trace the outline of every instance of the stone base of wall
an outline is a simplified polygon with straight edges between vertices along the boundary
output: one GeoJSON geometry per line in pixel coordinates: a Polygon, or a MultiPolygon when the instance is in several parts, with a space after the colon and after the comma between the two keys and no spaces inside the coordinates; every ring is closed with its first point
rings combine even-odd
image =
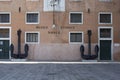
{"type": "Polygon", "coordinates": [[[11,61],[16,62],[23,62],[28,60],[26,59],[11,59],[11,61]]]}
{"type": "Polygon", "coordinates": [[[113,51],[113,57],[114,61],[120,61],[120,44],[118,42],[117,45],[114,45],[114,51],[113,49],[114,53],[113,51]]]}
{"type": "MultiPolygon", "coordinates": [[[[28,60],[47,61],[82,61],[83,59],[81,57],[80,48],[81,44],[40,44],[32,45],[34,44],[29,44],[29,53],[28,60]]],[[[120,61],[120,46],[113,45],[113,52],[112,57],[113,55],[113,61],[120,61]]],[[[94,48],[96,47],[94,46],[98,44],[96,43],[94,44],[92,44],[91,51],[92,54],[95,54],[94,48]]],[[[88,44],[84,44],[85,48],[85,52],[83,53],[88,54],[88,44]]],[[[101,61],[97,59],[99,59],[100,58],[95,59],[98,61],[101,61]]]]}
{"type": "MultiPolygon", "coordinates": [[[[78,44],[47,44],[33,45],[32,44],[28,46],[30,46],[29,54],[28,58],[31,60],[48,60],[46,61],[50,60],[51,62],[51,60],[56,61],[80,61],[82,60],[80,50],[80,46],[82,45],[78,44]]],[[[84,44],[85,48],[85,54],[88,54],[88,48],[87,44],[84,44]]],[[[93,54],[95,53],[94,50],[95,44],[92,44],[92,50],[91,50],[93,54]]]]}

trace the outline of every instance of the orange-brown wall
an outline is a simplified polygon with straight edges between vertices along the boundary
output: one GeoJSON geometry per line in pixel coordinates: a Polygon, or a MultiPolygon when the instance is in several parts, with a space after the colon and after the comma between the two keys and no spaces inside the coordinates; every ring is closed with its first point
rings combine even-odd
{"type": "MultiPolygon", "coordinates": [[[[91,40],[93,44],[98,44],[98,27],[101,26],[109,26],[113,27],[113,44],[118,43],[116,44],[120,44],[120,0],[114,0],[111,2],[99,2],[99,0],[86,0],[75,2],[69,2],[69,0],[65,0],[66,4],[66,7],[65,12],[56,12],[55,15],[55,21],[57,26],[58,27],[54,29],[52,28],[53,20],[53,12],[44,12],[43,9],[43,0],[36,1],[16,0],[12,0],[10,1],[0,1],[0,12],[11,12],[11,24],[5,25],[7,24],[2,25],[1,23],[0,25],[1,27],[5,27],[10,26],[12,31],[11,34],[11,43],[12,43],[16,46],[17,46],[17,37],[16,31],[19,29],[23,30],[22,31],[22,46],[25,44],[25,32],[28,31],[39,31],[40,33],[40,43],[38,44],[29,44],[30,49],[29,51],[29,55],[28,59],[37,60],[81,60],[79,48],[81,46],[78,44],[69,44],[69,32],[72,31],[83,31],[84,33],[84,44],[86,45],[88,42],[87,34],[87,30],[91,29],[92,31],[92,40],[91,40]],[[112,12],[113,20],[113,24],[103,24],[105,25],[98,24],[98,13],[100,12],[112,12]],[[26,24],[25,21],[25,16],[26,12],[39,12],[40,14],[40,18],[39,16],[40,22],[40,24],[26,24]],[[83,24],[79,24],[73,25],[75,24],[69,24],[69,12],[83,12],[83,24]],[[57,31],[61,33],[59,34],[49,34],[49,32],[57,32],[57,31]],[[69,28],[62,29],[59,27],[73,27],[68,29],[69,28]],[[19,12],[19,7],[21,7],[21,12],[19,12]],[[88,7],[90,10],[90,12],[88,12],[88,7]]],[[[113,46],[113,55],[115,55],[114,58],[116,60],[120,60],[120,46],[118,46],[114,48],[114,44],[113,46]]],[[[15,51],[17,51],[17,47],[15,49],[15,51]]],[[[22,47],[22,52],[23,52],[23,48],[22,47]]]]}

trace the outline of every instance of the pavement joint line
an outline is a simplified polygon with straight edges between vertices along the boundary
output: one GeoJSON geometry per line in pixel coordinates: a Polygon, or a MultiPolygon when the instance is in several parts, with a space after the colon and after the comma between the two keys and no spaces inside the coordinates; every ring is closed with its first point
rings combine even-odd
{"type": "Polygon", "coordinates": [[[0,64],[120,64],[120,62],[57,62],[53,61],[55,62],[47,61],[31,61],[19,62],[5,61],[0,61],[0,64]]]}

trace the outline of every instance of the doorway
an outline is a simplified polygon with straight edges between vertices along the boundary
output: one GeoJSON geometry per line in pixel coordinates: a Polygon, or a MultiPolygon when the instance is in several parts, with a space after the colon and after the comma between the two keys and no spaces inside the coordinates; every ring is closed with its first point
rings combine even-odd
{"type": "Polygon", "coordinates": [[[11,28],[9,27],[0,27],[0,59],[9,59],[10,58],[9,47],[11,39],[10,32],[11,34],[11,28]]]}
{"type": "Polygon", "coordinates": [[[112,60],[112,56],[113,46],[113,28],[111,27],[99,27],[99,32],[98,30],[99,34],[99,36],[98,34],[99,38],[100,51],[99,56],[99,60],[112,60]]]}

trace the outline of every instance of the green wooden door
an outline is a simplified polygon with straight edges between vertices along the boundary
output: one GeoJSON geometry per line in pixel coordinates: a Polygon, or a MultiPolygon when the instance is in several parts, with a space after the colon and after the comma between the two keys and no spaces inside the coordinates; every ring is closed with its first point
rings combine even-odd
{"type": "Polygon", "coordinates": [[[9,40],[0,40],[0,59],[9,59],[9,40]]]}
{"type": "Polygon", "coordinates": [[[100,40],[100,60],[111,60],[111,40],[100,40]]]}

